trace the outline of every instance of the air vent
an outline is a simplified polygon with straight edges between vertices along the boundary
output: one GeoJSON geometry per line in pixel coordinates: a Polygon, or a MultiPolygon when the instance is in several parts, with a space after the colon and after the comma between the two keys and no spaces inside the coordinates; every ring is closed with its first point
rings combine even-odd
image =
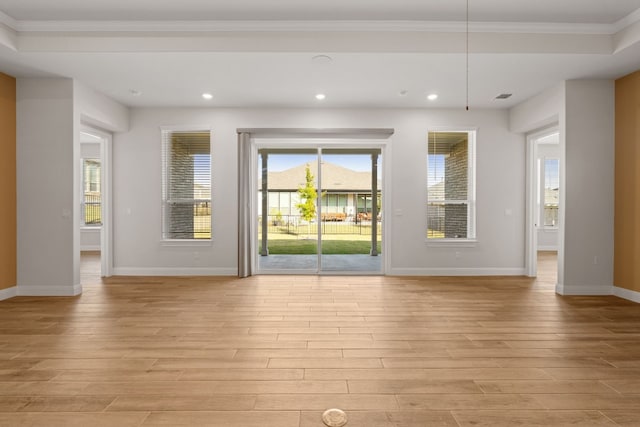
{"type": "Polygon", "coordinates": [[[502,100],[510,98],[513,95],[510,93],[503,93],[498,95],[494,98],[497,100],[502,100]]]}

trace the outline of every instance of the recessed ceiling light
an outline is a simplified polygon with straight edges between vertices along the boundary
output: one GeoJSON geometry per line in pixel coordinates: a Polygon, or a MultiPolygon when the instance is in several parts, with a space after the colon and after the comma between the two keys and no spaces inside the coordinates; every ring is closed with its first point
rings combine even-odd
{"type": "Polygon", "coordinates": [[[431,101],[436,101],[434,100],[438,99],[438,94],[432,93],[427,96],[427,99],[431,101]]]}
{"type": "Polygon", "coordinates": [[[324,100],[326,97],[326,95],[322,93],[319,93],[315,95],[315,98],[318,100],[324,100]]]}
{"type": "Polygon", "coordinates": [[[141,96],[142,92],[140,90],[134,89],[130,89],[129,92],[132,96],[137,96],[135,97],[141,96]]]}
{"type": "Polygon", "coordinates": [[[214,96],[210,93],[203,93],[202,96],[205,100],[211,100],[213,97],[214,96]]]}

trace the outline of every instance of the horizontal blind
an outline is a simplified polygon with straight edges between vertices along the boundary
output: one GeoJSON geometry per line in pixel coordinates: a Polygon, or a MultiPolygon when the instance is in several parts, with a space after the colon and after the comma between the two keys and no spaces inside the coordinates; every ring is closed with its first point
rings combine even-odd
{"type": "Polygon", "coordinates": [[[83,159],[83,188],[82,211],[82,220],[84,225],[89,226],[98,226],[102,225],[101,183],[101,163],[100,159],[83,159]]]}
{"type": "Polygon", "coordinates": [[[428,223],[427,238],[475,238],[473,165],[475,161],[474,155],[473,132],[463,132],[429,132],[428,137],[427,192],[428,205],[427,210],[428,223]]]}
{"type": "Polygon", "coordinates": [[[163,130],[162,136],[163,154],[163,239],[211,239],[211,164],[210,131],[177,131],[163,130]]]}

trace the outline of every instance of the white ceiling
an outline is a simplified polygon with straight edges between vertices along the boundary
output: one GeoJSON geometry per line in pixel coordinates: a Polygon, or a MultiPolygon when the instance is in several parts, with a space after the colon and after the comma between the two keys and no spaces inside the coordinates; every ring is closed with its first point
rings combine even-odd
{"type": "MultiPolygon", "coordinates": [[[[318,107],[463,108],[466,104],[466,0],[457,0],[273,0],[109,0],[0,0],[0,71],[16,76],[61,76],[75,78],[129,106],[318,107]],[[334,60],[324,63],[311,60],[316,54],[328,55],[334,60]],[[434,102],[426,101],[426,94],[434,92],[441,96],[434,102]],[[313,97],[317,92],[326,92],[327,98],[320,102],[313,97]],[[207,102],[199,95],[210,91],[215,97],[207,102]],[[133,97],[131,90],[143,93],[133,97]]],[[[640,0],[470,0],[469,67],[469,104],[471,108],[507,108],[565,79],[588,78],[616,78],[640,69],[640,0]],[[495,101],[496,94],[513,93],[512,99],[495,101]]]]}
{"type": "MultiPolygon", "coordinates": [[[[0,10],[17,20],[159,20],[167,21],[176,20],[409,20],[454,21],[465,19],[465,0],[269,0],[111,0],[107,1],[93,0],[1,0],[0,10]]],[[[475,21],[590,23],[611,24],[623,18],[640,7],[637,0],[470,0],[470,7],[475,21]]]]}

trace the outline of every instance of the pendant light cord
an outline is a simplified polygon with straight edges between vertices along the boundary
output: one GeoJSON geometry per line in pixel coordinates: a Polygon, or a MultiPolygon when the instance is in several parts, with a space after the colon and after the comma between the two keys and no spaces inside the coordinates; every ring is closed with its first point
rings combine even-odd
{"type": "Polygon", "coordinates": [[[466,111],[470,110],[469,109],[469,0],[466,0],[466,111]]]}

